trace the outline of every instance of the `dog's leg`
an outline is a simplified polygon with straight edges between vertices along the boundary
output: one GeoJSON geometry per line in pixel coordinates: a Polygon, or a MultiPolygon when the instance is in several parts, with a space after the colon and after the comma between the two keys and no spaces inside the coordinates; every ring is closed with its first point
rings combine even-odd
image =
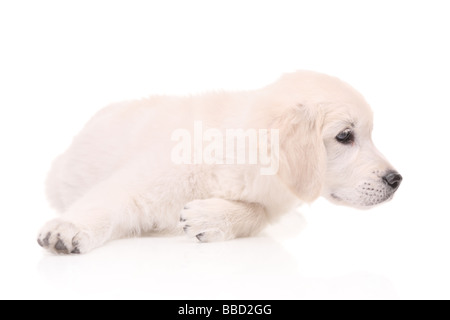
{"type": "Polygon", "coordinates": [[[202,242],[207,242],[228,240],[240,237],[245,237],[254,235],[261,231],[267,223],[267,216],[264,207],[256,203],[251,203],[213,198],[202,200],[195,200],[187,203],[181,213],[180,220],[184,230],[189,236],[195,237],[202,242]]]}
{"type": "MultiPolygon", "coordinates": [[[[130,177],[137,176],[126,171],[119,172],[95,186],[65,211],[60,218],[49,221],[41,230],[38,236],[38,244],[53,253],[64,254],[73,254],[86,253],[110,240],[134,234],[139,234],[142,229],[149,229],[156,223],[144,211],[145,204],[141,196],[142,186],[135,182],[130,181],[130,177]]],[[[177,224],[175,216],[173,224],[177,224]]]]}
{"type": "Polygon", "coordinates": [[[120,213],[119,210],[123,210],[125,202],[124,195],[121,191],[121,186],[110,184],[106,181],[96,186],[84,196],[76,202],[58,218],[52,220],[45,224],[39,233],[38,238],[39,245],[48,250],[54,253],[63,254],[75,254],[86,253],[99,246],[121,233],[117,225],[120,213]]]}

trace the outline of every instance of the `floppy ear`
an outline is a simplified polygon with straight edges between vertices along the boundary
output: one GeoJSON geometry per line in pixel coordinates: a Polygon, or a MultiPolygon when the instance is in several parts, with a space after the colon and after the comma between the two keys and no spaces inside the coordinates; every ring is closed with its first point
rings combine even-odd
{"type": "Polygon", "coordinates": [[[326,165],[326,152],[322,136],[323,116],[319,106],[313,106],[297,105],[288,109],[277,121],[277,125],[280,131],[280,161],[279,176],[284,183],[298,198],[306,202],[311,202],[320,196],[325,175],[326,165]]]}

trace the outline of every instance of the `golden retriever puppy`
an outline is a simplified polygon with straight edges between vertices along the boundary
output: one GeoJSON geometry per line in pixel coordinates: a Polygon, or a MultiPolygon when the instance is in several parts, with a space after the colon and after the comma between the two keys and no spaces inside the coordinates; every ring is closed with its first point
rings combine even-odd
{"type": "Polygon", "coordinates": [[[403,179],[375,147],[371,139],[372,123],[372,111],[362,96],[347,84],[333,77],[309,71],[300,71],[285,75],[276,82],[259,90],[240,92],[220,92],[187,97],[159,96],[111,105],[97,113],[87,124],[66,152],[55,160],[47,181],[47,189],[50,202],[62,215],[44,225],[38,236],[39,245],[57,254],[75,254],[86,253],[112,239],[152,232],[184,233],[201,242],[219,241],[254,235],[260,231],[270,222],[304,202],[312,202],[321,195],[335,203],[361,208],[370,207],[391,199],[403,179]]]}

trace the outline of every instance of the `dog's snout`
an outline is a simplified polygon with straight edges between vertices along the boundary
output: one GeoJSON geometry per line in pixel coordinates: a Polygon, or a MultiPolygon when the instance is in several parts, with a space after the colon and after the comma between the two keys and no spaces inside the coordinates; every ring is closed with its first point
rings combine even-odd
{"type": "Polygon", "coordinates": [[[394,171],[390,171],[384,176],[383,177],[383,181],[388,185],[395,190],[397,190],[400,185],[401,181],[402,181],[402,177],[398,172],[394,171]]]}

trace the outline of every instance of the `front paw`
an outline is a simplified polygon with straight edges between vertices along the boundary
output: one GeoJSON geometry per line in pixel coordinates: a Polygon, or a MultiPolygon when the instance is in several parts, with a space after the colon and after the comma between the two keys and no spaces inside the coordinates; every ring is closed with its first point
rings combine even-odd
{"type": "Polygon", "coordinates": [[[46,224],[40,231],[37,241],[40,246],[49,251],[56,254],[62,254],[66,255],[71,254],[80,254],[88,252],[89,235],[74,224],[60,219],[54,219],[46,224]]]}
{"type": "Polygon", "coordinates": [[[235,238],[226,232],[227,228],[227,223],[224,215],[218,212],[214,207],[207,203],[208,200],[195,200],[186,204],[180,215],[180,223],[183,230],[187,235],[201,242],[207,242],[222,241],[235,238]]]}

